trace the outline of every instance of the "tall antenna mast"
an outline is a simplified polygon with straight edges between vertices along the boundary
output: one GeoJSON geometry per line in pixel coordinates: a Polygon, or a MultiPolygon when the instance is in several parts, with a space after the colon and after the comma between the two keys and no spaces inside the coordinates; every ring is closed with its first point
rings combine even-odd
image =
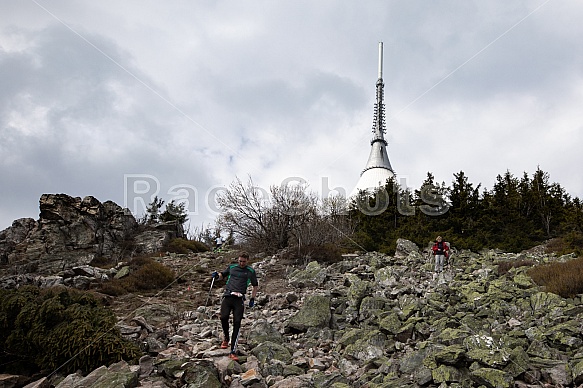
{"type": "Polygon", "coordinates": [[[383,43],[379,41],[379,45],[378,49],[379,53],[378,66],[378,79],[382,79],[383,63],[383,43]]]}
{"type": "Polygon", "coordinates": [[[387,143],[384,138],[385,128],[385,107],[383,99],[384,99],[384,83],[382,78],[383,66],[383,43],[379,41],[378,51],[379,55],[378,62],[378,79],[376,83],[376,100],[373,121],[373,137],[371,141],[371,145],[376,141],[382,142],[386,147],[387,143]]]}
{"type": "Polygon", "coordinates": [[[350,196],[357,194],[361,191],[379,187],[385,185],[388,179],[393,178],[395,174],[390,163],[387,151],[387,142],[384,137],[385,131],[385,122],[384,87],[384,83],[382,78],[383,68],[383,43],[379,41],[378,48],[378,79],[376,82],[376,102],[374,106],[373,127],[372,131],[373,135],[371,142],[371,148],[368,161],[364,169],[361,173],[360,178],[356,186],[353,190],[350,196]]]}

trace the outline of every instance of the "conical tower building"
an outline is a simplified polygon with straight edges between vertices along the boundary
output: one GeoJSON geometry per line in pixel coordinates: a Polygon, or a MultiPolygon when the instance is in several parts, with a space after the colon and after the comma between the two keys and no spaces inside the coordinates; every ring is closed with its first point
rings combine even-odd
{"type": "Polygon", "coordinates": [[[369,191],[386,184],[387,179],[395,176],[388,156],[387,149],[388,142],[383,138],[386,132],[385,125],[384,84],[382,77],[383,53],[383,43],[379,41],[378,79],[376,83],[376,102],[374,108],[373,131],[373,137],[371,141],[371,148],[368,160],[366,165],[360,176],[358,183],[349,196],[350,197],[357,195],[361,191],[369,191]]]}

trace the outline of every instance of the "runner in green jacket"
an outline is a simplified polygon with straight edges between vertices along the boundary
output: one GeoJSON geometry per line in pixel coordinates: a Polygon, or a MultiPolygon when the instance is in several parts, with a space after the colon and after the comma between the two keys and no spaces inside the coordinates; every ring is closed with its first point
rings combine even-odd
{"type": "Polygon", "coordinates": [[[251,266],[248,266],[249,254],[242,252],[238,258],[238,264],[231,264],[222,272],[215,272],[211,275],[217,279],[227,279],[225,290],[221,305],[221,313],[220,317],[224,336],[224,339],[221,344],[221,348],[225,349],[229,347],[229,340],[231,340],[231,351],[229,357],[234,360],[238,361],[236,353],[239,332],[244,311],[244,301],[248,285],[252,284],[252,293],[248,306],[253,308],[258,288],[258,283],[255,271],[251,266]],[[233,327],[232,336],[229,338],[229,317],[233,311],[233,327]]]}

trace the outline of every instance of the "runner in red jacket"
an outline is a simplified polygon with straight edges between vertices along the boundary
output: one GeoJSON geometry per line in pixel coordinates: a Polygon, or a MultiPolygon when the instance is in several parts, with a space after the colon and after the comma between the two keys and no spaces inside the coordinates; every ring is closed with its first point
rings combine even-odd
{"type": "Polygon", "coordinates": [[[435,272],[442,272],[443,270],[445,258],[447,258],[449,254],[449,246],[446,242],[445,243],[440,235],[436,239],[434,244],[432,248],[433,254],[435,257],[435,272]]]}

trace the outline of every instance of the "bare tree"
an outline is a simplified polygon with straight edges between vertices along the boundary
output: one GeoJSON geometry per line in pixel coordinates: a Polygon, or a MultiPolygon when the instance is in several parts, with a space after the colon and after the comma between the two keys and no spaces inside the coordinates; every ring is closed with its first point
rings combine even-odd
{"type": "Polygon", "coordinates": [[[350,203],[344,196],[338,195],[337,196],[329,197],[324,199],[321,208],[322,216],[331,227],[331,233],[333,233],[332,240],[335,241],[348,238],[354,233],[354,224],[351,220],[349,211],[350,203]]]}
{"type": "Polygon", "coordinates": [[[252,242],[256,242],[266,237],[268,231],[266,217],[269,209],[267,193],[254,185],[250,176],[246,185],[238,178],[230,185],[228,189],[217,196],[217,200],[222,212],[217,220],[217,225],[222,228],[232,231],[245,241],[252,242]]]}
{"type": "Polygon", "coordinates": [[[255,248],[272,252],[291,246],[298,247],[297,252],[302,252],[302,247],[310,247],[334,244],[352,234],[352,228],[347,210],[347,201],[342,197],[326,198],[320,206],[316,193],[309,191],[306,183],[283,184],[279,186],[271,186],[268,191],[255,186],[250,176],[245,184],[238,177],[226,191],[218,195],[217,200],[222,212],[217,221],[217,225],[226,230],[233,231],[242,242],[255,248]]]}
{"type": "Polygon", "coordinates": [[[307,185],[303,184],[289,185],[273,186],[270,188],[271,196],[273,201],[269,219],[272,223],[270,229],[272,233],[277,233],[275,238],[278,242],[278,248],[287,247],[291,241],[298,241],[300,234],[301,228],[314,222],[318,217],[317,209],[318,203],[318,197],[313,193],[307,191],[307,185]]]}
{"type": "Polygon", "coordinates": [[[335,244],[350,237],[354,231],[354,227],[348,214],[349,202],[342,196],[335,196],[324,199],[317,209],[317,215],[313,217],[299,228],[296,233],[300,251],[302,246],[319,246],[327,244],[335,244]]]}
{"type": "Polygon", "coordinates": [[[279,186],[271,186],[268,192],[254,185],[250,176],[245,185],[239,178],[232,183],[226,191],[218,195],[217,200],[222,212],[217,221],[218,225],[226,230],[232,231],[245,242],[261,249],[272,251],[287,247],[297,236],[298,230],[304,225],[317,217],[317,208],[318,200],[316,195],[307,191],[307,186],[301,183],[295,184],[286,184],[279,186]]]}

